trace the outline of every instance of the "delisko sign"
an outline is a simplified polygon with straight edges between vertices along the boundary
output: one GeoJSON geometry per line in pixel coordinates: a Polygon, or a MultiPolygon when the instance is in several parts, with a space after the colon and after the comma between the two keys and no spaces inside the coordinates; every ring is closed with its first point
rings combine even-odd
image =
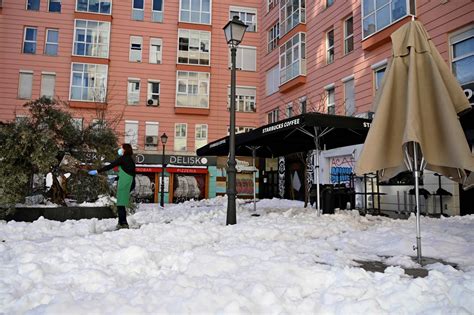
{"type": "MultiPolygon", "coordinates": [[[[186,166],[215,166],[217,162],[216,157],[205,157],[195,156],[173,155],[165,155],[165,164],[179,165],[186,166]]],[[[137,154],[135,159],[137,164],[163,164],[162,157],[161,155],[147,154],[137,154]]]]}

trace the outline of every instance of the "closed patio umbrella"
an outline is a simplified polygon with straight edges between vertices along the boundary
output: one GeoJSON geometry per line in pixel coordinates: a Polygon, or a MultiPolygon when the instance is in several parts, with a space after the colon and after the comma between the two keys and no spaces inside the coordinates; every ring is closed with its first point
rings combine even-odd
{"type": "Polygon", "coordinates": [[[469,103],[459,84],[435,47],[420,21],[411,21],[401,27],[391,35],[392,45],[392,58],[389,64],[381,87],[378,91],[374,103],[375,116],[356,167],[356,173],[361,174],[379,171],[379,180],[386,180],[403,171],[413,171],[415,178],[415,193],[417,224],[417,250],[418,260],[421,264],[421,246],[418,179],[424,167],[461,183],[465,182],[470,171],[474,171],[474,159],[471,153],[457,115],[471,108],[469,103]]]}

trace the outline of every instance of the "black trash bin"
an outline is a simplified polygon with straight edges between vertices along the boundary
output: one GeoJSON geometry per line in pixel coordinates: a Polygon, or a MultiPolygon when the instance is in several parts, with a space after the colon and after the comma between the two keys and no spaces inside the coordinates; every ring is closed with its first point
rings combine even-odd
{"type": "Polygon", "coordinates": [[[322,212],[324,214],[334,214],[335,204],[335,197],[334,190],[332,186],[328,186],[323,189],[321,194],[322,212]]]}

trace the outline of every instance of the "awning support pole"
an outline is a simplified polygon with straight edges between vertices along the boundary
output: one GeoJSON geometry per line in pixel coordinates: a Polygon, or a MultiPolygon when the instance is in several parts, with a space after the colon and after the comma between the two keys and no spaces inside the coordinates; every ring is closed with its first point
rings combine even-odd
{"type": "Polygon", "coordinates": [[[317,214],[319,217],[321,212],[320,207],[320,168],[319,170],[320,164],[320,159],[318,131],[317,127],[314,127],[314,133],[315,131],[314,139],[316,150],[316,167],[315,165],[316,171],[316,185],[317,197],[316,201],[317,209],[317,214]]]}
{"type": "Polygon", "coordinates": [[[256,153],[257,147],[254,146],[250,149],[252,149],[253,167],[254,167],[253,176],[253,196],[254,212],[256,212],[256,153]]]}
{"type": "Polygon", "coordinates": [[[420,213],[419,190],[419,183],[420,171],[417,158],[418,152],[418,144],[415,142],[413,142],[413,158],[414,166],[413,170],[415,179],[415,193],[416,215],[416,236],[417,246],[416,244],[417,252],[417,261],[421,266],[422,261],[421,238],[421,234],[420,213]]]}

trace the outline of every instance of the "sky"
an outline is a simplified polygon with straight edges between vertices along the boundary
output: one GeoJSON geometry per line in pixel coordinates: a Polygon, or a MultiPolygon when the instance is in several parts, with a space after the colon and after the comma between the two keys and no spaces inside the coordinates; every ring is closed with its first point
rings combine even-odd
{"type": "Polygon", "coordinates": [[[474,216],[452,217],[440,219],[421,217],[421,230],[423,255],[456,264],[457,268],[440,263],[424,266],[430,272],[426,278],[414,278],[405,274],[402,267],[421,267],[410,258],[417,255],[412,246],[416,243],[415,216],[403,221],[379,216],[360,216],[357,211],[344,211],[318,216],[313,208],[304,208],[302,202],[277,199],[258,201],[257,216],[253,216],[253,204],[238,200],[237,224],[226,226],[226,198],[218,197],[210,200],[193,201],[172,205],[141,204],[134,214],[127,217],[132,229],[114,231],[117,219],[95,219],[60,222],[40,219],[32,223],[0,221],[0,314],[284,314],[474,314],[474,216]],[[359,266],[356,260],[378,260],[388,265],[384,272],[369,272],[359,266]]]}

